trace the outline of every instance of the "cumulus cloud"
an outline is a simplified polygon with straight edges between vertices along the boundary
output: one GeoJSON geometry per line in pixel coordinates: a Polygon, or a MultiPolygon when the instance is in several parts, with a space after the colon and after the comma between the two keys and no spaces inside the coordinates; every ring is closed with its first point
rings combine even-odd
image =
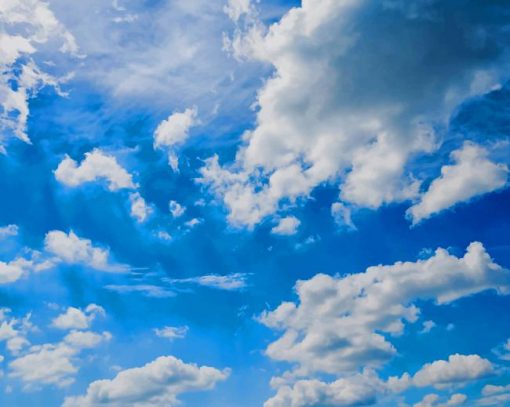
{"type": "Polygon", "coordinates": [[[477,196],[500,189],[506,185],[508,176],[508,169],[507,165],[493,163],[488,157],[488,151],[484,148],[472,143],[466,142],[462,148],[451,153],[453,164],[442,166],[440,176],[433,181],[427,191],[420,197],[419,201],[408,210],[408,214],[414,224],[455,205],[460,202],[465,202],[477,196]]]}
{"type": "Polygon", "coordinates": [[[180,217],[185,213],[186,209],[187,208],[183,206],[176,201],[174,200],[170,200],[169,203],[169,208],[170,212],[174,218],[176,218],[180,217]]]}
{"type": "Polygon", "coordinates": [[[189,132],[192,127],[197,124],[197,107],[187,109],[183,112],[176,112],[172,114],[165,120],[159,124],[154,134],[154,148],[167,150],[169,157],[169,163],[174,171],[178,171],[178,159],[175,153],[175,147],[184,143],[189,136],[189,132]]]}
{"type": "Polygon", "coordinates": [[[103,316],[105,315],[105,311],[102,307],[95,304],[90,304],[83,310],[73,307],[68,307],[65,313],[61,314],[52,321],[52,326],[53,326],[59,329],[85,329],[89,328],[92,322],[98,315],[103,316]]]}
{"type": "Polygon", "coordinates": [[[79,164],[67,155],[61,163],[60,163],[55,171],[55,176],[58,181],[69,187],[76,187],[85,183],[92,182],[102,179],[107,181],[109,190],[114,191],[125,188],[130,189],[137,188],[133,182],[132,177],[124,168],[120,166],[115,157],[105,153],[99,149],[95,149],[90,152],[86,153],[83,161],[79,164]]]}
{"type": "Polygon", "coordinates": [[[492,364],[489,360],[482,358],[478,355],[465,355],[455,354],[449,356],[448,360],[439,360],[425,365],[411,377],[407,372],[399,378],[393,377],[388,380],[389,386],[401,391],[411,386],[420,387],[427,387],[432,386],[438,389],[442,389],[451,386],[461,384],[490,376],[494,374],[495,370],[492,364]]]}
{"type": "Polygon", "coordinates": [[[78,368],[75,363],[79,355],[83,350],[93,348],[106,341],[110,340],[111,335],[107,332],[100,334],[84,331],[73,331],[67,335],[61,342],[32,346],[21,356],[13,360],[9,364],[9,376],[20,380],[24,383],[26,388],[37,388],[43,385],[54,385],[58,387],[65,387],[74,382],[74,375],[78,372],[78,368]]]}
{"type": "Polygon", "coordinates": [[[7,238],[5,237],[17,236],[18,234],[19,229],[17,225],[12,224],[2,227],[0,227],[0,239],[7,238]]]}
{"type": "Polygon", "coordinates": [[[116,377],[110,380],[100,380],[93,382],[89,385],[85,395],[76,397],[67,397],[62,407],[83,407],[100,405],[105,406],[138,405],[151,406],[175,406],[179,403],[178,396],[184,392],[211,390],[217,383],[226,379],[229,375],[229,369],[221,371],[211,367],[187,364],[180,360],[171,356],[162,356],[140,368],[132,368],[119,372],[116,377]]]}
{"type": "Polygon", "coordinates": [[[364,373],[337,380],[331,383],[327,383],[317,380],[300,380],[291,386],[286,385],[279,388],[276,395],[264,403],[264,407],[311,407],[334,406],[351,406],[370,405],[375,404],[378,395],[383,389],[383,384],[373,372],[364,372],[364,373]]]}
{"type": "Polygon", "coordinates": [[[287,236],[296,234],[301,223],[296,217],[292,216],[288,216],[279,220],[278,224],[271,229],[271,233],[278,235],[287,236]]]}
{"type": "Polygon", "coordinates": [[[247,287],[247,282],[248,274],[242,273],[234,273],[227,275],[205,275],[197,277],[177,279],[165,279],[166,282],[173,284],[194,284],[207,287],[229,291],[236,291],[241,290],[247,287]]]}
{"type": "Polygon", "coordinates": [[[440,397],[436,394],[431,394],[425,395],[423,399],[420,402],[413,404],[413,407],[439,407],[456,406],[464,404],[467,399],[467,396],[463,394],[458,393],[453,395],[445,402],[440,402],[440,397]]]}
{"type": "Polygon", "coordinates": [[[350,230],[356,230],[356,227],[352,220],[351,209],[344,204],[340,202],[334,202],[331,207],[331,214],[335,222],[340,228],[344,228],[350,230]]]}
{"type": "Polygon", "coordinates": [[[76,54],[78,50],[74,37],[55,16],[48,3],[38,0],[5,0],[0,3],[0,126],[2,133],[0,140],[0,152],[5,153],[4,140],[5,135],[11,134],[25,142],[30,143],[30,139],[27,133],[27,126],[29,114],[29,100],[33,97],[45,86],[54,87],[58,94],[62,94],[59,88],[60,80],[42,71],[35,61],[35,55],[44,44],[50,47],[59,47],[60,52],[76,54]]]}
{"type": "Polygon", "coordinates": [[[187,326],[178,327],[174,327],[166,326],[166,327],[154,329],[154,333],[159,337],[164,338],[170,340],[180,339],[184,338],[187,334],[189,329],[187,326]]]}
{"type": "Polygon", "coordinates": [[[285,302],[273,311],[263,313],[260,318],[261,322],[272,329],[283,332],[281,336],[267,347],[266,352],[273,359],[297,364],[299,373],[324,372],[339,375],[348,372],[356,371],[363,367],[376,367],[389,360],[397,351],[390,341],[390,335],[397,335],[402,333],[406,323],[416,323],[420,312],[416,302],[429,300],[439,304],[448,304],[458,299],[488,290],[493,290],[502,295],[510,294],[510,271],[494,263],[481,243],[474,242],[469,245],[464,257],[457,257],[442,249],[437,249],[433,257],[415,262],[398,262],[392,265],[369,267],[365,272],[341,277],[319,274],[309,280],[300,281],[296,284],[297,302],[285,302]]]}
{"type": "Polygon", "coordinates": [[[135,218],[139,223],[142,223],[152,214],[153,210],[146,202],[144,198],[137,192],[134,192],[129,195],[131,206],[131,216],[135,218]]]}
{"type": "MultiPolygon", "coordinates": [[[[209,159],[202,170],[202,180],[228,209],[230,222],[234,225],[252,227],[287,203],[309,195],[314,188],[326,182],[339,184],[341,200],[361,207],[376,208],[388,203],[412,199],[418,196],[420,185],[407,166],[416,156],[433,151],[439,144],[433,129],[445,124],[456,106],[471,96],[489,91],[508,76],[508,56],[504,43],[508,36],[505,22],[494,23],[492,6],[481,0],[462,8],[457,1],[451,3],[415,1],[404,2],[326,1],[303,1],[301,6],[290,9],[280,20],[268,27],[262,27],[260,23],[249,24],[245,31],[238,30],[229,43],[235,54],[269,63],[274,67],[274,73],[264,84],[257,96],[258,113],[254,128],[246,132],[234,162],[221,165],[217,157],[209,159]]],[[[230,9],[234,19],[244,10],[244,6],[230,9]]]]}
{"type": "Polygon", "coordinates": [[[78,237],[73,231],[66,233],[62,231],[54,230],[47,233],[44,242],[46,252],[55,256],[56,260],[68,264],[78,264],[104,271],[121,271],[125,270],[125,266],[114,264],[109,261],[109,250],[94,246],[91,240],[78,237]]]}
{"type": "Polygon", "coordinates": [[[7,349],[10,353],[16,355],[26,346],[30,345],[30,341],[27,339],[27,335],[34,329],[34,327],[30,320],[32,315],[29,313],[22,318],[15,318],[10,316],[11,309],[5,308],[0,308],[0,342],[5,341],[7,349]]]}

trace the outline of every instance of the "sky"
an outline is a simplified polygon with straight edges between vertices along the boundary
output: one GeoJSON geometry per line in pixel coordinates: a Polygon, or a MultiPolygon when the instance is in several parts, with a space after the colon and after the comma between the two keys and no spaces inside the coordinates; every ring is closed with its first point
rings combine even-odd
{"type": "Polygon", "coordinates": [[[460,0],[187,0],[0,0],[0,406],[121,407],[186,407],[510,406],[510,188],[510,1],[460,0]]]}

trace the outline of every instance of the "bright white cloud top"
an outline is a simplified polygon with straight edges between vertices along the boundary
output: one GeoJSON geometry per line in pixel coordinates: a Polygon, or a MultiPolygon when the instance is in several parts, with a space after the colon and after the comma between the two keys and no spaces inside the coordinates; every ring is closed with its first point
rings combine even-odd
{"type": "Polygon", "coordinates": [[[408,209],[408,214],[415,224],[441,211],[451,207],[460,202],[464,202],[481,195],[500,189],[506,185],[508,176],[508,165],[494,163],[488,157],[488,151],[484,148],[474,144],[466,142],[462,148],[451,153],[451,158],[455,162],[451,165],[446,165],[441,168],[441,175],[433,181],[427,191],[420,197],[419,202],[408,209]]]}
{"type": "Polygon", "coordinates": [[[86,183],[92,182],[103,179],[107,181],[109,190],[114,191],[121,189],[133,189],[137,187],[133,182],[132,177],[117,161],[115,157],[105,153],[99,149],[95,149],[90,152],[86,153],[84,159],[80,164],[68,156],[60,163],[55,171],[55,176],[58,181],[69,187],[76,187],[86,183]]]}
{"type": "Polygon", "coordinates": [[[99,380],[90,384],[84,396],[67,398],[62,407],[91,407],[99,404],[110,407],[122,405],[168,406],[178,406],[178,396],[182,393],[193,391],[202,391],[212,389],[217,383],[226,379],[230,373],[228,369],[221,371],[211,367],[188,364],[172,356],[162,356],[140,368],[133,368],[122,371],[112,380],[99,380]]]}

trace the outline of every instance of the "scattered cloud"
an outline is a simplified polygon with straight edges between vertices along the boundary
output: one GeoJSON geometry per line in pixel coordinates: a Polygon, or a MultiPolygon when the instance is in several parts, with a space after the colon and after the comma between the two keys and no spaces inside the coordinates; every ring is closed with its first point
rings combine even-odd
{"type": "Polygon", "coordinates": [[[73,307],[68,307],[65,313],[61,314],[52,321],[52,325],[56,328],[65,330],[72,329],[88,329],[94,319],[98,316],[105,316],[105,311],[102,307],[95,304],[90,304],[83,310],[73,307]]]}
{"type": "Polygon", "coordinates": [[[142,367],[127,369],[120,372],[111,380],[100,380],[93,382],[89,385],[85,395],[76,397],[67,397],[62,407],[91,407],[100,404],[104,406],[135,405],[156,406],[175,406],[179,403],[178,398],[180,394],[192,391],[202,391],[211,389],[219,382],[226,380],[230,373],[228,369],[221,371],[211,367],[188,364],[172,356],[162,356],[147,364],[142,367]]]}
{"type": "Polygon", "coordinates": [[[69,187],[76,187],[86,183],[93,182],[102,179],[107,181],[109,190],[114,191],[121,189],[133,189],[137,186],[133,183],[132,176],[124,168],[120,166],[115,157],[105,153],[99,149],[95,149],[90,152],[86,153],[83,161],[79,164],[67,155],[61,163],[60,163],[55,171],[55,176],[58,181],[69,187]]]}
{"type": "Polygon", "coordinates": [[[184,338],[187,334],[189,330],[188,326],[176,327],[166,326],[162,328],[158,328],[154,329],[154,333],[159,337],[167,339],[171,341],[184,338]]]}
{"type": "Polygon", "coordinates": [[[194,284],[207,287],[229,291],[235,291],[242,290],[247,287],[247,279],[250,274],[240,273],[234,273],[227,275],[205,275],[197,277],[177,279],[172,279],[166,278],[165,281],[172,284],[194,284]]]}
{"type": "Polygon", "coordinates": [[[271,229],[271,233],[274,234],[284,236],[288,236],[296,234],[301,223],[297,218],[292,216],[288,216],[279,220],[278,224],[271,229]]]}
{"type": "Polygon", "coordinates": [[[459,203],[467,201],[475,197],[500,189],[506,185],[508,176],[508,169],[507,165],[494,163],[488,159],[488,151],[484,148],[472,143],[466,142],[462,148],[451,153],[451,158],[455,162],[451,165],[446,165],[441,168],[441,176],[433,181],[428,189],[419,199],[418,203],[409,208],[408,215],[415,224],[459,203]]]}

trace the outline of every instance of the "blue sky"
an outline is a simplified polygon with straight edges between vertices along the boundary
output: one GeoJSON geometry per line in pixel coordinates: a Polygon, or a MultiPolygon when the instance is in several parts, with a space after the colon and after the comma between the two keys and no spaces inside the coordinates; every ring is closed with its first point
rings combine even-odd
{"type": "Polygon", "coordinates": [[[509,238],[510,92],[510,1],[396,1],[170,0],[87,0],[72,5],[62,0],[0,0],[0,405],[5,406],[153,406],[270,407],[510,405],[510,242],[509,238]]]}

